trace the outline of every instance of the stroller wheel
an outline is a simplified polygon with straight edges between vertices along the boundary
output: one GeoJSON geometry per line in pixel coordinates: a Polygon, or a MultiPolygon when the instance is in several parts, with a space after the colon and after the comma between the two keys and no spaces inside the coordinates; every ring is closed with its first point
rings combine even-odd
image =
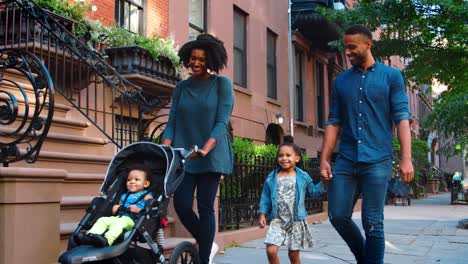
{"type": "Polygon", "coordinates": [[[199,264],[199,258],[198,253],[194,245],[188,241],[184,241],[184,242],[179,243],[174,249],[169,259],[168,264],[199,264]]]}

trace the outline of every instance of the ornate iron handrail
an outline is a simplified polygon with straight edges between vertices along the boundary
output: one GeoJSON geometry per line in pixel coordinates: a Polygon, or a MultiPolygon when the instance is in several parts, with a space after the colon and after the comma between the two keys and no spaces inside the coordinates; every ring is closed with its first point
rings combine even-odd
{"type": "Polygon", "coordinates": [[[0,10],[4,11],[5,18],[0,18],[5,24],[0,29],[0,49],[11,47],[23,48],[35,54],[42,60],[52,75],[57,91],[91,122],[98,129],[120,149],[126,144],[144,139],[145,131],[141,131],[154,115],[161,115],[157,112],[169,103],[170,97],[146,93],[122,76],[103,59],[101,55],[91,49],[82,41],[76,37],[62,25],[58,18],[50,15],[30,0],[0,0],[0,10]],[[139,131],[134,135],[124,135],[125,127],[131,126],[130,131],[139,131]]]}
{"type": "Polygon", "coordinates": [[[36,162],[42,145],[48,133],[54,112],[54,88],[53,83],[48,71],[42,62],[33,54],[27,51],[20,49],[5,49],[0,52],[0,86],[4,87],[8,86],[13,87],[12,91],[4,90],[0,90],[0,135],[3,139],[0,143],[0,161],[4,166],[8,166],[8,163],[24,160],[29,163],[36,162]],[[8,71],[19,73],[31,83],[34,96],[32,99],[28,94],[28,89],[12,79],[7,78],[5,74],[8,71]],[[34,111],[30,113],[31,102],[34,102],[34,111]],[[24,103],[24,107],[20,107],[20,103],[24,103]],[[15,94],[14,89],[20,92],[15,94]]]}

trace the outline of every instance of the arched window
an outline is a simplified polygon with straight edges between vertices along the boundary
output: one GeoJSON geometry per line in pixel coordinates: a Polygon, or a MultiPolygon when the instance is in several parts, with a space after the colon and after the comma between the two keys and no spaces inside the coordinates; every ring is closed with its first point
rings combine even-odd
{"type": "Polygon", "coordinates": [[[281,140],[283,137],[284,133],[282,127],[277,124],[269,124],[266,131],[266,135],[265,144],[281,145],[281,140]]]}

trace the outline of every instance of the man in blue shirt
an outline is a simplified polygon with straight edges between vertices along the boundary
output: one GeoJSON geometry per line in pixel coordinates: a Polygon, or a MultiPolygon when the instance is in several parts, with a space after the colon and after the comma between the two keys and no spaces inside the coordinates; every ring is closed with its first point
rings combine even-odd
{"type": "Polygon", "coordinates": [[[354,25],[346,30],[344,38],[345,53],[353,67],[338,76],[334,83],[329,116],[325,132],[320,167],[322,179],[330,182],[328,190],[329,217],[332,224],[350,248],[359,264],[383,263],[385,244],[383,225],[383,211],[388,181],[391,175],[392,167],[392,125],[396,124],[402,153],[399,168],[400,177],[407,184],[413,180],[414,172],[411,160],[411,139],[409,125],[408,99],[406,95],[404,81],[401,73],[397,70],[376,62],[371,53],[372,41],[372,34],[369,29],[361,25],[354,25]],[[362,197],[362,222],[365,233],[365,239],[351,218],[354,206],[360,193],[362,197]],[[332,172],[329,161],[340,133],[339,155],[332,172]]]}

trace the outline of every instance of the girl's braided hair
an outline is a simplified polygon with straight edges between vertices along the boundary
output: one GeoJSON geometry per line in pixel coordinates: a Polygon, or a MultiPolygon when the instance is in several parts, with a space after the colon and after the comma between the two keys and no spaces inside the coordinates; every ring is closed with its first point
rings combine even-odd
{"type": "Polygon", "coordinates": [[[189,67],[191,53],[193,49],[200,49],[205,51],[206,57],[207,68],[211,71],[218,73],[221,70],[227,66],[227,53],[223,42],[217,38],[209,34],[200,34],[195,40],[185,43],[179,50],[178,54],[183,65],[187,68],[189,67]]]}

